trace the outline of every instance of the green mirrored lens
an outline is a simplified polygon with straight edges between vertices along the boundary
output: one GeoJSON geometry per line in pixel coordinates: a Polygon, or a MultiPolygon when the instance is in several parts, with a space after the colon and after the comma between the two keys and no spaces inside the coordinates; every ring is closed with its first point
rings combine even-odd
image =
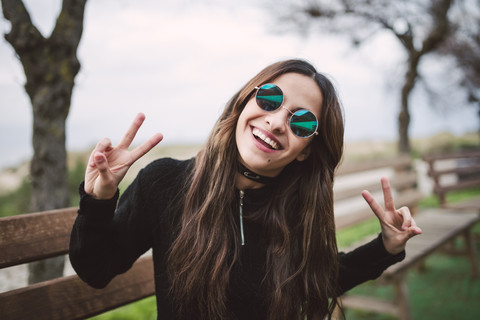
{"type": "Polygon", "coordinates": [[[259,107],[266,111],[273,111],[277,109],[282,105],[283,101],[283,93],[279,87],[273,84],[265,84],[258,89],[256,96],[256,100],[259,107]]]}
{"type": "Polygon", "coordinates": [[[307,110],[298,110],[291,116],[290,121],[290,127],[294,134],[300,137],[309,137],[315,133],[318,125],[317,119],[313,113],[307,110]]]}

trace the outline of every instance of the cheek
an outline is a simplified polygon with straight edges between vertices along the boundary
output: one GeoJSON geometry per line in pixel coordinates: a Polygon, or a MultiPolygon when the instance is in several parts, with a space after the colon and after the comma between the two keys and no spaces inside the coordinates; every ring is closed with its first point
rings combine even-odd
{"type": "Polygon", "coordinates": [[[237,132],[245,128],[246,127],[249,120],[255,117],[255,113],[256,109],[254,109],[255,105],[252,106],[251,102],[253,101],[251,99],[244,108],[239,117],[237,123],[236,128],[237,132]]]}
{"type": "Polygon", "coordinates": [[[245,119],[244,112],[242,112],[239,117],[236,124],[236,128],[235,130],[237,138],[238,138],[238,136],[241,132],[245,125],[245,119]]]}
{"type": "MultiPolygon", "coordinates": [[[[293,149],[295,150],[294,154],[299,155],[305,152],[309,149],[310,141],[296,141],[298,142],[294,144],[293,149]]],[[[296,140],[300,139],[297,137],[295,137],[296,140]]]]}
{"type": "Polygon", "coordinates": [[[237,149],[247,127],[247,114],[244,109],[240,115],[237,121],[236,125],[235,134],[235,138],[237,146],[237,149]]]}

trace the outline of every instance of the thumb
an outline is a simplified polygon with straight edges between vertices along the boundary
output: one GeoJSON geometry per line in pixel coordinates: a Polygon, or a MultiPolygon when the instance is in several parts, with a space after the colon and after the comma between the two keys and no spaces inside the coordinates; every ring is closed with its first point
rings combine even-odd
{"type": "Polygon", "coordinates": [[[410,228],[409,227],[409,232],[411,236],[411,237],[422,234],[423,232],[418,226],[414,226],[410,228]]]}
{"type": "Polygon", "coordinates": [[[406,232],[407,241],[412,238],[418,235],[422,234],[422,230],[418,227],[416,226],[412,226],[407,229],[406,232]]]}

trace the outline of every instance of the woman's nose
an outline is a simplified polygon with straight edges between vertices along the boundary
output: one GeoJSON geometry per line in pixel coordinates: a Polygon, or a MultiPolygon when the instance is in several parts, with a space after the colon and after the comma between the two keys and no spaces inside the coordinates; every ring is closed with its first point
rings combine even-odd
{"type": "Polygon", "coordinates": [[[290,114],[288,110],[284,108],[280,108],[277,110],[272,112],[268,112],[268,113],[265,118],[265,120],[269,126],[271,132],[284,133],[286,129],[288,118],[290,114]]]}

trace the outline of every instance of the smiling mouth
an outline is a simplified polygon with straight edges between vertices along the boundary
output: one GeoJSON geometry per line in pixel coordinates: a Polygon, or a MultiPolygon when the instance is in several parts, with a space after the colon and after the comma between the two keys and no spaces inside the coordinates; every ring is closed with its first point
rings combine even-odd
{"type": "Polygon", "coordinates": [[[257,128],[253,128],[252,133],[258,141],[262,143],[267,147],[273,150],[278,150],[280,149],[280,145],[275,141],[271,139],[268,137],[258,129],[257,128]]]}

